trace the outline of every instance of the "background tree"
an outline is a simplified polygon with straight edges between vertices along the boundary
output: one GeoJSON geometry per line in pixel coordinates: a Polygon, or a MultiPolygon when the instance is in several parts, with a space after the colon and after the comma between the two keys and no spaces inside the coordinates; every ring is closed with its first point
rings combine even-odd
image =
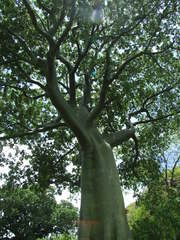
{"type": "Polygon", "coordinates": [[[127,208],[129,221],[132,231],[134,239],[151,239],[170,240],[179,239],[180,233],[180,221],[178,212],[180,208],[180,168],[178,165],[179,161],[179,154],[173,156],[173,152],[171,150],[171,159],[167,159],[170,151],[162,156],[165,163],[165,168],[161,169],[161,175],[149,183],[147,190],[140,194],[139,199],[136,204],[132,204],[127,208]],[[171,168],[167,168],[167,165],[171,165],[171,168]]]}
{"type": "MultiPolygon", "coordinates": [[[[149,152],[157,149],[157,141],[163,145],[164,140],[178,128],[178,89],[177,32],[178,2],[174,0],[148,1],[101,1],[105,14],[104,21],[97,24],[91,21],[93,10],[91,1],[72,0],[68,1],[25,0],[19,1],[8,0],[0,3],[1,10],[0,31],[1,55],[0,59],[1,73],[1,97],[0,101],[1,113],[0,117],[1,123],[0,129],[2,133],[0,139],[5,141],[12,139],[18,143],[28,144],[32,147],[43,136],[50,137],[48,142],[53,144],[62,138],[67,141],[58,150],[65,155],[74,150],[72,156],[79,152],[77,160],[72,162],[78,170],[81,166],[81,204],[79,230],[79,239],[89,238],[94,239],[115,239],[128,240],[132,239],[129,232],[124,209],[124,205],[119,183],[119,178],[112,151],[114,147],[121,146],[120,152],[123,160],[119,170],[128,184],[131,175],[137,182],[147,165],[147,161],[139,161],[140,154],[142,159],[148,159],[149,152]]],[[[46,180],[46,187],[53,179],[52,160],[41,158],[39,171],[46,180]]]]}
{"type": "Polygon", "coordinates": [[[35,191],[32,186],[28,188],[24,188],[6,185],[0,188],[0,197],[1,201],[0,208],[0,238],[6,240],[10,239],[17,240],[15,239],[22,240],[26,239],[29,240],[35,240],[38,238],[44,237],[51,233],[61,234],[75,231],[78,213],[76,208],[74,208],[72,204],[64,201],[59,204],[56,203],[53,192],[49,190],[44,193],[35,191]]]}

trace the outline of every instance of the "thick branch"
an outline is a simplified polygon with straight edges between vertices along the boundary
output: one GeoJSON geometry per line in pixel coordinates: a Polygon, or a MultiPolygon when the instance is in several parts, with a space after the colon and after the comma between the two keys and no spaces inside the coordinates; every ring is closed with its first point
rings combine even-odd
{"type": "Polygon", "coordinates": [[[56,108],[61,114],[63,118],[67,123],[70,127],[80,142],[83,147],[86,143],[87,145],[88,138],[87,134],[84,127],[83,127],[81,122],[79,120],[74,109],[66,102],[59,90],[56,73],[55,65],[53,57],[51,56],[51,52],[49,52],[48,57],[48,67],[47,84],[47,88],[49,96],[53,104],[56,108]]]}
{"type": "Polygon", "coordinates": [[[126,130],[122,130],[118,132],[111,134],[107,137],[104,139],[112,146],[110,147],[114,147],[120,145],[124,142],[127,141],[131,138],[133,138],[134,140],[135,129],[124,129],[126,130]]]}

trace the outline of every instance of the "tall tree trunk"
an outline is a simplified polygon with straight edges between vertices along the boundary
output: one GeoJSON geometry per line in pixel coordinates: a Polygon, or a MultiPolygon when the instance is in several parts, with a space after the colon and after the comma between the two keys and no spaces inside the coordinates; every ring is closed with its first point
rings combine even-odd
{"type": "Polygon", "coordinates": [[[109,144],[105,142],[101,136],[96,129],[90,129],[89,133],[92,145],[87,148],[82,150],[82,167],[81,190],[81,202],[79,234],[79,240],[131,240],[132,238],[129,230],[125,213],[124,203],[120,187],[118,174],[113,155],[112,150],[109,144]]]}

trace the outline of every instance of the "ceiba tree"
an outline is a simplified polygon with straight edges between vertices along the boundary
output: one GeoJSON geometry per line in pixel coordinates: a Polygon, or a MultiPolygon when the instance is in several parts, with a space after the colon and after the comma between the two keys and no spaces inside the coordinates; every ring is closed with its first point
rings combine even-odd
{"type": "MultiPolygon", "coordinates": [[[[1,50],[0,62],[1,70],[0,81],[1,100],[0,98],[1,113],[0,140],[5,140],[22,138],[50,131],[63,131],[65,135],[70,129],[78,141],[81,161],[81,204],[79,226],[79,240],[89,239],[94,240],[128,240],[132,239],[128,228],[118,174],[112,150],[114,147],[121,146],[127,149],[133,163],[132,173],[137,173],[136,165],[140,160],[140,147],[143,152],[144,143],[149,148],[154,146],[157,138],[162,139],[172,133],[177,123],[178,104],[177,51],[177,31],[178,1],[170,0],[152,1],[102,1],[101,5],[104,9],[104,21],[92,22],[92,16],[95,5],[90,1],[82,0],[35,0],[27,1],[8,0],[0,3],[0,34],[1,50]]],[[[127,157],[123,157],[124,162],[127,157]]]]}

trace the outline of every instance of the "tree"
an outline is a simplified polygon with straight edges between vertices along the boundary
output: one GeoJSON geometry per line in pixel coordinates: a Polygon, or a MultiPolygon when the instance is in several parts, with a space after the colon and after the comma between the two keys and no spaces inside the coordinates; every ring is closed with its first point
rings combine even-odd
{"type": "Polygon", "coordinates": [[[128,219],[133,235],[134,239],[139,239],[137,240],[146,239],[146,240],[151,239],[170,240],[179,239],[180,233],[179,229],[180,229],[179,211],[180,205],[180,167],[178,166],[179,160],[179,153],[178,151],[179,145],[176,145],[177,153],[171,144],[171,149],[161,155],[165,164],[164,169],[161,164],[161,175],[150,182],[147,188],[144,192],[140,194],[137,204],[133,204],[128,207],[128,219]],[[171,165],[171,168],[167,167],[171,165]]]}
{"type": "Polygon", "coordinates": [[[71,203],[63,201],[59,204],[56,203],[54,196],[52,191],[46,191],[46,194],[39,191],[35,191],[32,187],[27,188],[23,188],[15,186],[4,185],[4,186],[0,188],[0,197],[1,201],[0,208],[0,235],[1,239],[12,239],[25,240],[23,239],[32,240],[36,240],[37,238],[44,237],[51,233],[61,234],[64,233],[68,234],[69,231],[74,231],[76,226],[77,218],[77,209],[73,207],[71,203]]]}
{"type": "Polygon", "coordinates": [[[140,240],[143,239],[149,240],[151,239],[170,240],[179,239],[180,233],[179,229],[180,229],[179,213],[180,203],[180,190],[178,186],[171,187],[167,189],[165,184],[162,180],[155,184],[150,186],[152,188],[143,194],[141,194],[140,199],[136,207],[130,210],[129,215],[129,221],[132,231],[134,239],[140,240]]]}
{"type": "MultiPolygon", "coordinates": [[[[59,150],[65,156],[73,151],[68,145],[73,145],[79,152],[78,164],[81,168],[81,205],[79,227],[79,240],[87,239],[126,240],[132,239],[127,223],[122,195],[119,182],[119,177],[112,150],[116,146],[121,146],[121,153],[126,180],[131,176],[138,179],[144,166],[139,160],[151,151],[156,150],[157,142],[163,144],[178,126],[178,89],[177,32],[178,2],[174,0],[148,1],[102,1],[105,14],[103,22],[96,23],[91,21],[93,9],[90,1],[74,0],[63,1],[29,0],[16,1],[8,0],[5,3],[1,1],[1,18],[0,22],[1,46],[1,98],[0,102],[1,110],[1,140],[20,139],[19,143],[28,143],[28,139],[33,142],[41,136],[51,136],[49,140],[57,142],[57,135],[61,143],[61,137],[67,141],[59,150]],[[71,144],[70,140],[68,136],[72,136],[71,144]],[[55,140],[51,137],[56,134],[55,140]]],[[[52,171],[49,177],[50,181],[53,177],[52,171]]],[[[49,172],[44,170],[45,177],[49,172]]],[[[43,169],[47,170],[49,164],[43,169]]]]}

